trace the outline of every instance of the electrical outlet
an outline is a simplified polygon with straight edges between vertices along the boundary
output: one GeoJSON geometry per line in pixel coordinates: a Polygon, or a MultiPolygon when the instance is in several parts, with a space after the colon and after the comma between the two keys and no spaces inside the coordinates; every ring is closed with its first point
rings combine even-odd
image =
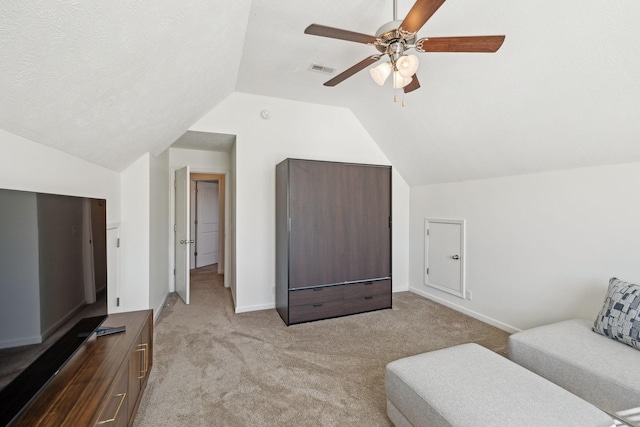
{"type": "Polygon", "coordinates": [[[470,290],[466,290],[466,299],[471,301],[472,299],[472,291],[470,290]]]}

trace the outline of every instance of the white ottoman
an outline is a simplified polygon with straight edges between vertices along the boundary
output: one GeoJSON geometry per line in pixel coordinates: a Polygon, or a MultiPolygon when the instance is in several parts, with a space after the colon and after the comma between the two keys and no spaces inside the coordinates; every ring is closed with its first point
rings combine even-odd
{"type": "Polygon", "coordinates": [[[612,418],[595,407],[560,387],[499,355],[476,344],[466,344],[404,358],[387,364],[385,381],[389,419],[397,426],[499,426],[538,427],[542,426],[585,427],[609,427],[614,425],[612,418]]]}

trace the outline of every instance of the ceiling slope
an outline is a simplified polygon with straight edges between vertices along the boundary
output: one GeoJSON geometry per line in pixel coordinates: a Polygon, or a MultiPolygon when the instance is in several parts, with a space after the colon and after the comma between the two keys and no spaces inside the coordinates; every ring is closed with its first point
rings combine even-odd
{"type": "Polygon", "coordinates": [[[199,118],[234,91],[251,1],[192,0],[185,2],[162,0],[151,2],[138,0],[82,1],[3,0],[0,7],[0,128],[114,170],[122,170],[145,152],[161,152],[178,138],[199,118]]]}
{"type": "MultiPolygon", "coordinates": [[[[457,181],[640,160],[640,126],[636,123],[640,110],[640,79],[636,77],[640,64],[640,28],[637,24],[640,2],[629,0],[606,2],[600,0],[516,2],[509,0],[448,0],[418,33],[420,37],[506,34],[506,40],[498,53],[419,53],[420,65],[418,72],[421,88],[405,96],[406,106],[393,102],[394,91],[389,85],[378,87],[366,69],[334,87],[323,87],[323,83],[376,51],[373,46],[302,34],[307,25],[314,23],[374,35],[378,27],[392,19],[392,0],[299,2],[295,0],[253,3],[238,80],[238,91],[350,108],[410,185],[457,181]],[[334,68],[337,72],[330,76],[307,70],[313,62],[334,68]]],[[[414,2],[410,0],[398,0],[398,17],[402,20],[414,2]]]]}
{"type": "MultiPolygon", "coordinates": [[[[509,0],[447,0],[419,32],[418,37],[434,37],[506,34],[506,40],[498,53],[420,53],[420,89],[405,95],[406,107],[394,102],[391,86],[378,87],[364,70],[334,87],[323,87],[324,82],[376,52],[372,46],[304,34],[304,29],[312,22],[371,35],[392,18],[393,0],[327,0],[303,3],[297,0],[248,1],[194,0],[189,2],[128,0],[86,1],[3,0],[0,6],[0,128],[115,170],[121,170],[145,152],[159,153],[186,132],[188,128],[233,91],[350,108],[410,185],[446,182],[640,160],[640,127],[636,122],[640,107],[640,80],[635,76],[640,68],[640,2],[634,0],[604,2],[600,0],[516,2],[509,0]],[[333,76],[309,71],[312,62],[335,68],[333,76]]],[[[398,0],[398,18],[406,16],[414,1],[398,0]]]]}

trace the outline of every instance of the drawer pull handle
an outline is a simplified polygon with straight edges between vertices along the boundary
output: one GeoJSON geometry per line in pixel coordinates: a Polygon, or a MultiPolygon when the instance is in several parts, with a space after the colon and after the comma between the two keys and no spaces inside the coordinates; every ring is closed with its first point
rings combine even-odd
{"type": "Polygon", "coordinates": [[[323,306],[323,304],[313,304],[313,307],[319,307],[323,306]]]}
{"type": "Polygon", "coordinates": [[[370,285],[374,284],[372,283],[374,282],[365,282],[364,284],[365,286],[370,285]]]}
{"type": "Polygon", "coordinates": [[[136,378],[140,379],[142,379],[146,376],[148,369],[148,344],[146,343],[144,344],[138,344],[138,349],[134,350],[137,352],[140,352],[142,357],[141,362],[141,368],[140,375],[136,378]]]}
{"type": "Polygon", "coordinates": [[[126,396],[126,393],[121,393],[114,396],[115,397],[120,397],[121,399],[119,404],[112,418],[106,420],[100,421],[96,424],[102,425],[100,424],[105,424],[114,422],[117,418],[121,409],[121,408],[126,396]]]}
{"type": "Polygon", "coordinates": [[[313,291],[316,292],[321,291],[324,289],[322,288],[314,288],[313,291]]]}
{"type": "Polygon", "coordinates": [[[374,299],[373,298],[373,296],[367,296],[363,298],[366,300],[374,299]]]}

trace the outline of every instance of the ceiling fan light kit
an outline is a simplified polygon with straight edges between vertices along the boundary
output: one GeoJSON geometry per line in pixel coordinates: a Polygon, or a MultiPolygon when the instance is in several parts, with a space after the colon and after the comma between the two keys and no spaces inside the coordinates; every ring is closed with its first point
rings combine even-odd
{"type": "Polygon", "coordinates": [[[396,68],[402,77],[406,78],[410,77],[415,74],[418,68],[419,64],[418,57],[415,55],[403,55],[396,60],[396,68]]]}
{"type": "Polygon", "coordinates": [[[379,86],[383,86],[385,81],[391,73],[392,69],[392,65],[388,61],[378,65],[370,69],[370,74],[372,78],[379,86]]]}
{"type": "Polygon", "coordinates": [[[394,71],[393,78],[393,87],[394,89],[398,89],[403,88],[410,84],[413,80],[413,78],[411,77],[403,77],[398,71],[394,71]]]}
{"type": "Polygon", "coordinates": [[[394,74],[393,87],[397,89],[402,88],[405,94],[420,88],[416,72],[419,66],[418,56],[404,53],[411,48],[421,53],[432,52],[496,52],[501,46],[506,36],[479,36],[423,38],[416,40],[417,33],[436,11],[444,4],[445,0],[417,0],[403,21],[396,20],[397,0],[394,0],[394,20],[385,24],[378,29],[375,36],[314,24],[309,25],[305,30],[306,34],[338,39],[372,45],[379,51],[380,55],[372,55],[333,78],[323,85],[328,86],[335,86],[365,68],[376,62],[385,55],[390,60],[370,69],[371,76],[378,85],[383,86],[389,75],[394,74]]]}

